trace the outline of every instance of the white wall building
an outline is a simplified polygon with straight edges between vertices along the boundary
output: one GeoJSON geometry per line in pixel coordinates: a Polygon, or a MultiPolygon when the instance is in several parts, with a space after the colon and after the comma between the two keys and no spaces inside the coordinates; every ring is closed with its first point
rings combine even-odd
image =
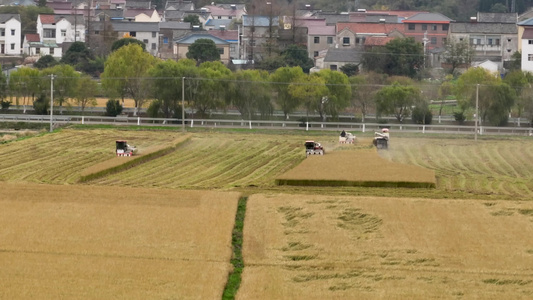
{"type": "Polygon", "coordinates": [[[19,14],[0,14],[0,55],[21,55],[21,25],[20,18],[19,14]]]}

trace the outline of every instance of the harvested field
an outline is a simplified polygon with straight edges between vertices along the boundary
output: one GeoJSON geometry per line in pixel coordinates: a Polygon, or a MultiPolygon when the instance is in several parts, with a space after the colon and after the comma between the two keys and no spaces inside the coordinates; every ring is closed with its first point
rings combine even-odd
{"type": "Polygon", "coordinates": [[[130,144],[137,146],[141,154],[153,147],[169,145],[175,140],[183,135],[183,133],[144,131],[94,130],[70,130],[66,129],[58,132],[0,145],[0,181],[32,182],[43,183],[69,184],[77,182],[84,170],[99,163],[116,157],[115,150],[115,139],[127,139],[130,144]]]}
{"type": "Polygon", "coordinates": [[[348,197],[317,195],[267,195],[255,194],[248,201],[244,231],[243,255],[245,263],[243,279],[236,299],[432,299],[436,298],[451,299],[531,299],[533,295],[533,246],[530,237],[533,233],[533,203],[514,201],[481,201],[348,197]]]}
{"type": "Polygon", "coordinates": [[[0,234],[2,241],[0,248],[0,299],[26,299],[30,298],[51,299],[65,298],[77,299],[220,299],[230,270],[231,246],[231,236],[239,193],[176,191],[158,189],[46,185],[0,183],[0,234]]]}
{"type": "Polygon", "coordinates": [[[380,157],[375,149],[364,149],[366,150],[348,151],[342,151],[330,152],[326,156],[314,155],[310,156],[299,165],[280,176],[275,181],[280,185],[330,186],[342,186],[395,187],[435,187],[435,172],[431,170],[416,166],[404,164],[393,163],[380,157]]]}

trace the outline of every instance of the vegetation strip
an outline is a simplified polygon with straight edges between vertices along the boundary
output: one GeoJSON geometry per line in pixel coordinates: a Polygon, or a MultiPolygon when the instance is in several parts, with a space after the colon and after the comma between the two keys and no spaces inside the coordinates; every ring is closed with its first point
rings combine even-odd
{"type": "Polygon", "coordinates": [[[138,156],[137,157],[133,156],[133,159],[126,161],[122,164],[98,171],[94,173],[88,174],[80,177],[80,182],[86,182],[107,176],[108,175],[117,173],[152,160],[161,157],[170,153],[176,150],[178,146],[189,140],[190,135],[183,140],[170,146],[161,149],[144,155],[138,156]]]}
{"type": "Polygon", "coordinates": [[[233,271],[229,276],[224,290],[222,299],[234,299],[237,292],[240,286],[241,280],[241,276],[244,266],[242,255],[243,233],[244,220],[245,216],[246,208],[248,197],[241,197],[238,202],[238,206],[236,215],[234,228],[232,234],[232,241],[233,255],[231,261],[233,267],[233,271]]]}

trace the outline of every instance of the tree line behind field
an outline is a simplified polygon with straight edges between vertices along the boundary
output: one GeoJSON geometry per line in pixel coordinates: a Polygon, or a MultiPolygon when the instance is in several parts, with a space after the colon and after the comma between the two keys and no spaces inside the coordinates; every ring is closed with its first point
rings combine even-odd
{"type": "Polygon", "coordinates": [[[0,96],[4,110],[11,104],[33,106],[37,113],[45,114],[49,113],[51,90],[51,76],[54,75],[53,84],[54,103],[61,111],[65,105],[76,105],[83,108],[94,105],[96,94],[112,99],[110,115],[120,114],[120,102],[126,98],[133,98],[136,109],[148,107],[147,114],[152,117],[181,118],[181,102],[184,98],[186,107],[193,109],[202,117],[208,117],[211,112],[236,109],[244,120],[253,119],[268,119],[272,117],[275,109],[282,111],[287,119],[295,112],[305,110],[308,116],[318,114],[323,121],[338,119],[339,113],[355,109],[363,122],[368,114],[376,113],[378,120],[382,116],[394,116],[398,122],[403,122],[410,117],[415,123],[430,124],[433,116],[429,100],[457,99],[454,113],[457,121],[461,122],[473,116],[477,92],[481,122],[502,127],[507,123],[510,112],[532,119],[533,115],[533,91],[531,87],[533,75],[519,71],[513,71],[503,79],[481,68],[471,68],[458,77],[449,76],[441,81],[416,80],[409,77],[370,72],[349,76],[342,72],[327,69],[308,74],[300,67],[280,67],[270,73],[264,70],[245,70],[233,71],[218,61],[207,61],[200,63],[192,59],[168,60],[164,61],[154,57],[134,43],[121,46],[106,59],[104,71],[99,81],[78,72],[70,65],[60,64],[40,70],[24,67],[11,73],[8,82],[5,76],[0,77],[0,96]]]}

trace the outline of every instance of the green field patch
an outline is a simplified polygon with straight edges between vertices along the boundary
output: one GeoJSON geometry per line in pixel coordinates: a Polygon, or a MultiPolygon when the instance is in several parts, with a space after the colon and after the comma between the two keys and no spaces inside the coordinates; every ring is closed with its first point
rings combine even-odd
{"type": "Polygon", "coordinates": [[[532,216],[533,216],[533,209],[519,209],[518,212],[523,215],[532,216]]]}
{"type": "Polygon", "coordinates": [[[436,188],[436,183],[435,172],[431,170],[418,166],[404,164],[394,163],[380,157],[375,149],[362,149],[364,150],[344,151],[331,152],[326,155],[320,156],[310,156],[293,169],[275,179],[276,185],[310,186],[318,186],[357,187],[381,187],[428,188],[436,188]]]}

